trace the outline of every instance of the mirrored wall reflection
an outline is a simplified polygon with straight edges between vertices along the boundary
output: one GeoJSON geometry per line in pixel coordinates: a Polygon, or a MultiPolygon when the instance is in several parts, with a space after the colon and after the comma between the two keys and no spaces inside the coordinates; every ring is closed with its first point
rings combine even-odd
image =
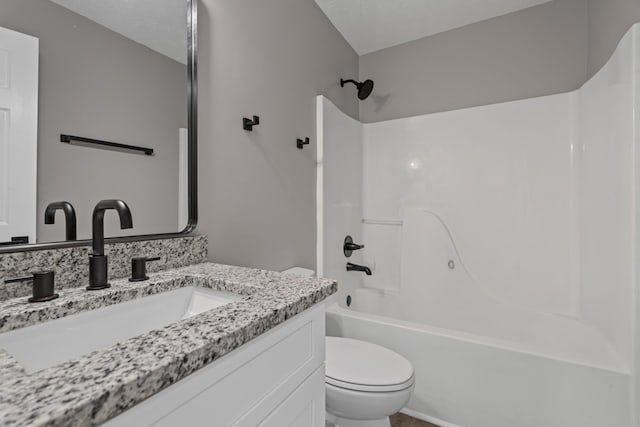
{"type": "Polygon", "coordinates": [[[66,240],[64,209],[56,210],[53,224],[45,224],[45,210],[52,202],[67,201],[74,207],[77,219],[77,239],[91,239],[91,218],[93,207],[102,199],[122,199],[128,204],[133,215],[133,230],[120,230],[116,215],[105,215],[105,233],[107,237],[179,232],[187,224],[187,1],[181,0],[0,0],[0,244],[14,240],[31,243],[55,242],[66,240]]]}

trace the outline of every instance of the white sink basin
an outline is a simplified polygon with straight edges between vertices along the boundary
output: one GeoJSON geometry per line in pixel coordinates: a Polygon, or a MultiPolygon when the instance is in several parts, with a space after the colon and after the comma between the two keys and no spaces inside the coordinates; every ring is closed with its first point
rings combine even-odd
{"type": "Polygon", "coordinates": [[[105,348],[128,339],[165,326],[237,300],[242,298],[229,293],[196,287],[186,287],[77,314],[40,324],[0,334],[0,347],[15,358],[26,371],[30,373],[74,359],[98,349],[105,348]]]}

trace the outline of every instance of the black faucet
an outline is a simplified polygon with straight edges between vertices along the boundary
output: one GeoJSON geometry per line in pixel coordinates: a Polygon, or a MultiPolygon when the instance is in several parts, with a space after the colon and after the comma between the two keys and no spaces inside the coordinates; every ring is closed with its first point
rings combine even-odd
{"type": "Polygon", "coordinates": [[[55,224],[55,215],[57,210],[63,210],[65,217],[65,235],[67,241],[74,241],[77,239],[76,222],[76,212],[72,204],[66,201],[58,201],[50,203],[46,208],[44,215],[44,224],[55,224]]]}
{"type": "Polygon", "coordinates": [[[346,266],[346,270],[349,271],[358,271],[363,272],[367,275],[371,277],[372,273],[369,267],[357,265],[352,263],[347,263],[346,266]]]}
{"type": "Polygon", "coordinates": [[[102,200],[94,208],[92,220],[92,239],[93,252],[89,258],[89,285],[86,290],[96,290],[108,288],[110,287],[107,274],[108,268],[108,258],[104,253],[104,217],[105,211],[111,209],[116,210],[119,215],[121,229],[129,229],[133,227],[131,213],[129,208],[125,202],[121,200],[102,200]]]}

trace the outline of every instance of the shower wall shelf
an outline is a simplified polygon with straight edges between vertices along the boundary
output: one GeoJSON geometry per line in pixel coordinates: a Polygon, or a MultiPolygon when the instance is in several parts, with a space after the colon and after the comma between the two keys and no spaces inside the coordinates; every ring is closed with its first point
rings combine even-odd
{"type": "Polygon", "coordinates": [[[362,221],[363,224],[377,225],[398,226],[402,226],[403,224],[403,220],[397,220],[381,219],[377,219],[363,218],[362,221]]]}
{"type": "MultiPolygon", "coordinates": [[[[150,148],[118,143],[76,136],[61,134],[60,137],[60,142],[65,143],[72,144],[73,141],[78,142],[85,144],[95,145],[112,148],[119,150],[127,151],[131,151],[151,156],[154,154],[154,149],[150,148]]],[[[99,146],[94,148],[100,148],[99,146]]]]}

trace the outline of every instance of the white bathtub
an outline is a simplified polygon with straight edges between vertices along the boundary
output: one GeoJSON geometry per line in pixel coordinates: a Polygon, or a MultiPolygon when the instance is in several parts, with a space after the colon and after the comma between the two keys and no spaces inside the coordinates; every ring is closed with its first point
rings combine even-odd
{"type": "Polygon", "coordinates": [[[640,427],[640,328],[638,208],[639,164],[638,134],[640,25],[636,25],[623,39],[606,66],[583,87],[574,92],[360,125],[323,98],[318,101],[318,184],[317,273],[339,280],[338,303],[328,307],[328,334],[367,340],[391,348],[411,360],[416,370],[416,389],[406,411],[443,425],[470,427],[640,427]],[[367,247],[346,259],[341,249],[346,234],[367,247]],[[345,271],[346,261],[371,268],[373,276],[345,271]],[[353,298],[350,308],[344,305],[348,294],[353,298]]]}
{"type": "Polygon", "coordinates": [[[329,306],[327,314],[327,335],[362,339],[385,346],[405,356],[413,363],[416,373],[416,390],[404,412],[444,426],[482,427],[631,427],[631,386],[629,369],[616,358],[615,354],[594,329],[574,319],[525,310],[514,310],[507,314],[496,309],[495,316],[488,316],[485,310],[477,316],[465,309],[440,312],[409,304],[399,294],[363,288],[350,291],[351,306],[347,307],[344,300],[329,306]]]}

